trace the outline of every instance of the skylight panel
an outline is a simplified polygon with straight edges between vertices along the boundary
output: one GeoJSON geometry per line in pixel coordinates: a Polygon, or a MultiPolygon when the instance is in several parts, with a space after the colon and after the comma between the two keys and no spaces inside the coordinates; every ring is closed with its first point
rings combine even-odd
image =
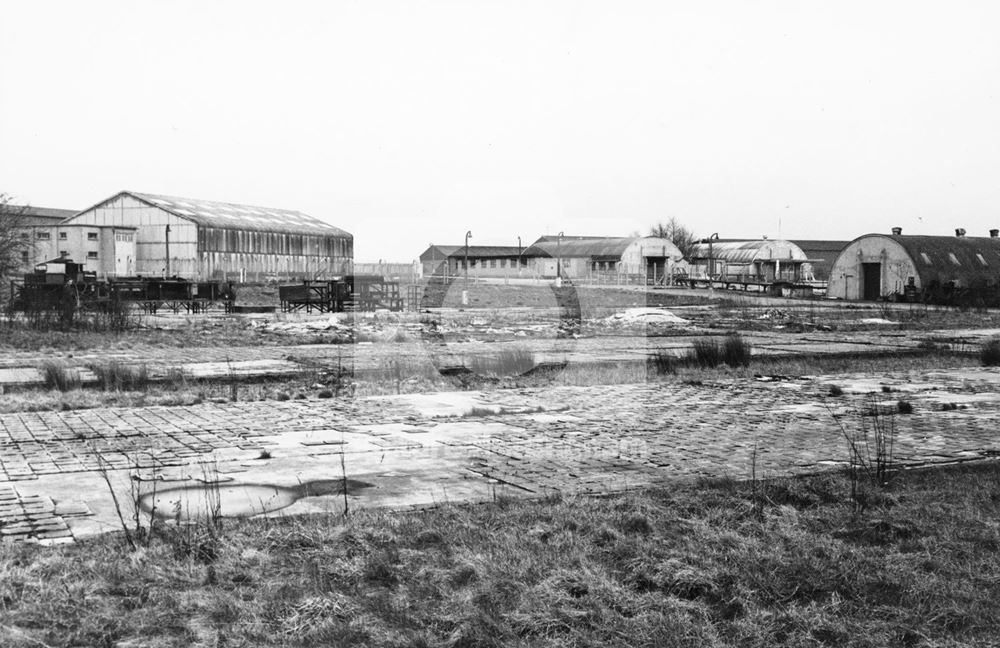
{"type": "Polygon", "coordinates": [[[955,266],[956,265],[961,265],[958,259],[954,253],[953,252],[949,252],[948,254],[949,258],[955,266]]]}

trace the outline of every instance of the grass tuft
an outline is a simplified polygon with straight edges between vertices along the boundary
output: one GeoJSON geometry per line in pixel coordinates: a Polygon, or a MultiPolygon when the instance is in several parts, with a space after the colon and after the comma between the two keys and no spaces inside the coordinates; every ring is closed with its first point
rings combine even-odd
{"type": "Polygon", "coordinates": [[[732,367],[745,367],[750,364],[751,358],[752,345],[744,339],[738,334],[734,333],[726,336],[722,346],[721,354],[723,362],[732,367]]]}
{"type": "Polygon", "coordinates": [[[983,344],[980,353],[980,357],[981,363],[985,366],[1000,366],[1000,339],[994,337],[983,344]]]}
{"type": "Polygon", "coordinates": [[[688,363],[703,368],[713,368],[719,365],[722,361],[722,352],[717,340],[713,338],[700,338],[694,342],[692,348],[687,355],[686,359],[688,363]]]}
{"type": "Polygon", "coordinates": [[[98,387],[104,391],[146,391],[149,387],[150,380],[147,365],[132,366],[112,360],[109,364],[101,365],[89,365],[90,370],[96,375],[98,387]]]}
{"type": "Polygon", "coordinates": [[[514,376],[523,375],[536,367],[533,355],[529,350],[523,347],[516,346],[503,348],[497,354],[489,355],[477,355],[470,358],[469,369],[478,375],[499,376],[514,376]]]}
{"type": "Polygon", "coordinates": [[[79,372],[76,368],[67,366],[63,361],[47,361],[43,363],[41,368],[45,385],[48,389],[55,389],[62,392],[66,392],[80,387],[81,381],[79,372]]]}
{"type": "Polygon", "coordinates": [[[650,364],[657,375],[673,375],[677,374],[679,359],[674,355],[668,351],[662,350],[658,350],[650,359],[650,364]]]}

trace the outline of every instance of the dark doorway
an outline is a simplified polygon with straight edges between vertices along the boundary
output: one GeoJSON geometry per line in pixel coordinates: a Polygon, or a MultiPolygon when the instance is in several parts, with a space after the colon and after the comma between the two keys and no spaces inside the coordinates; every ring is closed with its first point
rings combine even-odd
{"type": "Polygon", "coordinates": [[[665,283],[666,261],[666,257],[646,257],[647,264],[646,268],[647,280],[647,285],[659,285],[665,283]]]}
{"type": "Polygon", "coordinates": [[[862,298],[865,300],[877,300],[881,295],[881,263],[862,263],[862,285],[863,293],[862,298]]]}

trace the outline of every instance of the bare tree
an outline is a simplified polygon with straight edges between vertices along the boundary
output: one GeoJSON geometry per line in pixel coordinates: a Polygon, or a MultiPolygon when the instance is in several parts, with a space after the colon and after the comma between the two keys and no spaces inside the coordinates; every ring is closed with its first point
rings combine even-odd
{"type": "Polygon", "coordinates": [[[6,279],[23,268],[23,252],[28,249],[30,243],[23,235],[25,231],[27,206],[10,205],[11,198],[8,194],[0,193],[0,286],[6,286],[6,279]]]}
{"type": "Polygon", "coordinates": [[[650,228],[650,236],[660,237],[671,241],[681,252],[685,258],[689,257],[698,239],[696,237],[693,232],[679,222],[675,217],[671,216],[667,222],[660,222],[650,228]]]}

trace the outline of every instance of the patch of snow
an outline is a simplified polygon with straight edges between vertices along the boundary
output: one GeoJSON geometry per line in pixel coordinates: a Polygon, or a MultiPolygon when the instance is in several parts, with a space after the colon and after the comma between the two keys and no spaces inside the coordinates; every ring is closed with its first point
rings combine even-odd
{"type": "Polygon", "coordinates": [[[607,318],[608,323],[630,324],[646,323],[687,324],[688,320],[678,317],[669,311],[664,309],[647,307],[638,307],[634,308],[629,308],[620,313],[617,313],[607,318]]]}

